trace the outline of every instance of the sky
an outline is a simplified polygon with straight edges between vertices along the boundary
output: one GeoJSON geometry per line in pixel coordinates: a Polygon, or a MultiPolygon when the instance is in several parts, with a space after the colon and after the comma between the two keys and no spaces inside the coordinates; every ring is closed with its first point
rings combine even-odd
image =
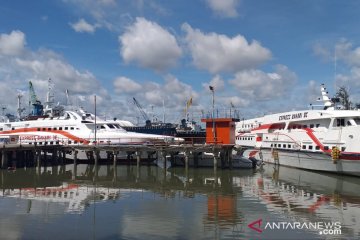
{"type": "Polygon", "coordinates": [[[352,102],[360,102],[360,31],[358,25],[360,21],[360,2],[356,0],[212,0],[50,0],[27,1],[23,0],[2,0],[0,6],[0,104],[6,112],[16,114],[17,104],[17,95],[22,94],[22,106],[28,109],[30,80],[33,84],[37,97],[44,103],[50,77],[56,102],[64,105],[66,101],[65,91],[68,90],[71,104],[82,107],[94,113],[94,100],[96,95],[97,113],[103,117],[129,120],[136,123],[144,121],[132,100],[134,96],[151,118],[154,114],[162,121],[164,112],[166,121],[179,122],[184,116],[184,108],[191,97],[192,103],[189,109],[189,116],[197,121],[212,110],[212,93],[208,86],[214,86],[215,106],[220,116],[232,108],[240,112],[240,118],[249,118],[277,112],[305,109],[320,96],[320,84],[324,83],[328,88],[330,95],[334,95],[338,87],[345,86],[349,91],[352,102]]]}

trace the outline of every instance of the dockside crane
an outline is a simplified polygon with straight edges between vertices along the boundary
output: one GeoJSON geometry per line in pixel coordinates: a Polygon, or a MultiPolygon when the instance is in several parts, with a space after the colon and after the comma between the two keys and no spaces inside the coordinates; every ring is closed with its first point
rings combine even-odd
{"type": "Polygon", "coordinates": [[[31,81],[29,81],[29,110],[32,104],[32,107],[33,105],[30,115],[35,116],[39,116],[43,114],[43,106],[39,100],[38,99],[34,89],[33,85],[31,81]]]}
{"type": "Polygon", "coordinates": [[[144,118],[146,126],[150,126],[151,125],[151,121],[149,117],[143,109],[139,102],[137,101],[135,97],[133,97],[133,101],[136,106],[138,109],[143,118],[144,118]]]}

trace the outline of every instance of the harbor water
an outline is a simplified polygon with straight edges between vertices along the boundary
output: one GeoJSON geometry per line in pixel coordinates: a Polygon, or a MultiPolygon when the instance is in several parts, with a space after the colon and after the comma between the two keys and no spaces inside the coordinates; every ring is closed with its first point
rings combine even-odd
{"type": "Polygon", "coordinates": [[[265,165],[262,169],[252,170],[200,169],[170,168],[166,170],[155,166],[124,166],[79,164],[75,167],[73,164],[35,168],[24,168],[13,170],[0,170],[0,239],[360,239],[360,178],[307,171],[270,165],[265,165]]]}

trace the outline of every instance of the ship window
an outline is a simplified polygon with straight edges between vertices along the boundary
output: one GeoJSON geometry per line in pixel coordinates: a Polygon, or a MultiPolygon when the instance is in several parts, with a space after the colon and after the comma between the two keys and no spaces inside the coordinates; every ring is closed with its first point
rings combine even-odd
{"type": "Polygon", "coordinates": [[[345,151],[346,147],[342,147],[341,150],[341,151],[345,151]]]}
{"type": "Polygon", "coordinates": [[[354,120],[356,124],[356,125],[360,125],[360,118],[354,118],[354,120]]]}
{"type": "Polygon", "coordinates": [[[12,130],[15,130],[15,127],[12,127],[12,130]]]}
{"type": "Polygon", "coordinates": [[[273,144],[271,144],[270,147],[273,147],[273,144]]]}
{"type": "Polygon", "coordinates": [[[286,148],[286,144],[283,144],[283,148],[286,148]]]}
{"type": "Polygon", "coordinates": [[[100,128],[102,129],[105,129],[105,126],[103,125],[102,124],[100,128]]]}
{"type": "Polygon", "coordinates": [[[79,142],[75,141],[74,140],[74,144],[77,144],[79,142]]]}
{"type": "Polygon", "coordinates": [[[324,146],[324,150],[329,150],[329,146],[324,146]]]}
{"type": "Polygon", "coordinates": [[[309,150],[312,150],[313,148],[312,144],[311,146],[310,144],[308,147],[309,150]]]}
{"type": "Polygon", "coordinates": [[[37,128],[37,131],[41,131],[41,128],[37,128]]]}
{"type": "Polygon", "coordinates": [[[46,128],[43,128],[43,131],[46,131],[46,128]]]}
{"type": "Polygon", "coordinates": [[[80,130],[80,128],[76,128],[76,130],[80,130]]]}
{"type": "Polygon", "coordinates": [[[318,128],[320,125],[321,124],[316,124],[316,128],[318,128]]]}
{"type": "Polygon", "coordinates": [[[303,125],[303,128],[307,128],[307,125],[303,125]]]}
{"type": "Polygon", "coordinates": [[[57,130],[56,126],[55,128],[54,126],[53,130],[57,130]]]}
{"type": "Polygon", "coordinates": [[[303,144],[302,149],[306,149],[306,145],[304,145],[303,144]]]}
{"type": "Polygon", "coordinates": [[[42,145],[42,142],[39,142],[39,145],[42,145]]]}
{"type": "Polygon", "coordinates": [[[288,144],[288,148],[291,148],[291,146],[292,145],[288,144]]]}
{"type": "Polygon", "coordinates": [[[343,119],[337,119],[337,127],[344,126],[345,126],[345,119],[341,118],[343,119]]]}
{"type": "Polygon", "coordinates": [[[347,126],[351,126],[352,125],[350,121],[347,121],[347,126]]]}
{"type": "Polygon", "coordinates": [[[314,124],[310,124],[310,128],[314,128],[314,124]]]}
{"type": "Polygon", "coordinates": [[[320,150],[320,147],[318,146],[315,147],[316,150],[320,150]]]}
{"type": "Polygon", "coordinates": [[[65,127],[65,130],[68,130],[68,127],[65,127]]]}
{"type": "Polygon", "coordinates": [[[74,130],[74,127],[70,127],[70,130],[74,130]]]}
{"type": "Polygon", "coordinates": [[[292,126],[293,129],[297,129],[296,128],[295,124],[294,126],[292,126]]]}
{"type": "Polygon", "coordinates": [[[49,131],[51,131],[51,128],[48,128],[49,131]]]}
{"type": "Polygon", "coordinates": [[[50,141],[50,145],[53,145],[53,141],[50,141]]]}
{"type": "Polygon", "coordinates": [[[59,127],[59,130],[62,130],[62,127],[59,127]]]}
{"type": "Polygon", "coordinates": [[[72,142],[73,141],[68,141],[68,144],[71,144],[72,142]]]}

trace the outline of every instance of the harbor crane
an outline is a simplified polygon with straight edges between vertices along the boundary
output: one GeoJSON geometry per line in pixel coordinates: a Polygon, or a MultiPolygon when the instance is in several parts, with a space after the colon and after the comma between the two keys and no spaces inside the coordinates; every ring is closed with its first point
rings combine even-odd
{"type": "Polygon", "coordinates": [[[144,118],[146,125],[147,126],[151,125],[151,121],[149,117],[143,109],[139,102],[137,101],[135,97],[133,97],[133,101],[134,103],[138,109],[143,118],[144,118]]]}
{"type": "Polygon", "coordinates": [[[29,81],[29,108],[30,110],[30,105],[34,106],[33,107],[31,114],[33,116],[38,116],[42,115],[43,111],[43,106],[39,100],[38,99],[34,89],[33,85],[31,81],[29,81]]]}

